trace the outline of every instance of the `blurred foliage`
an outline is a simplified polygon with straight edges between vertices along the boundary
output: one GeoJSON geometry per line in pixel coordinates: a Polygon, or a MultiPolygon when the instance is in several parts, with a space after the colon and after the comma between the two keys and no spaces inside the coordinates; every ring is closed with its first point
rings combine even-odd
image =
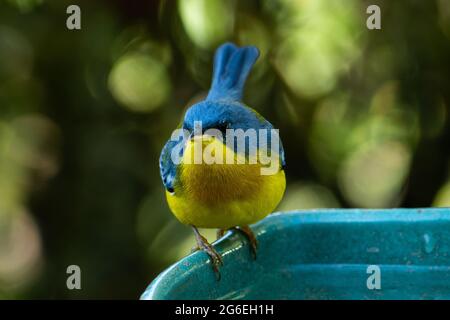
{"type": "MultiPolygon", "coordinates": [[[[280,130],[286,152],[288,187],[280,210],[338,207],[409,207],[450,206],[450,133],[448,119],[450,96],[450,1],[405,1],[273,0],[220,1],[216,0],[106,1],[0,0],[0,298],[137,298],[151,280],[169,264],[187,254],[194,243],[190,229],[177,222],[167,208],[158,168],[159,152],[187,106],[205,95],[211,78],[212,59],[215,48],[225,41],[258,46],[262,53],[247,83],[245,101],[274,123],[280,130]],[[65,25],[68,4],[79,4],[82,14],[82,31],[68,31],[65,25]],[[382,30],[369,31],[366,27],[366,7],[376,3],[382,8],[382,30]],[[66,289],[66,267],[72,264],[80,265],[82,272],[82,291],[66,289]]],[[[204,230],[209,239],[214,239],[214,230],[204,230]]]]}

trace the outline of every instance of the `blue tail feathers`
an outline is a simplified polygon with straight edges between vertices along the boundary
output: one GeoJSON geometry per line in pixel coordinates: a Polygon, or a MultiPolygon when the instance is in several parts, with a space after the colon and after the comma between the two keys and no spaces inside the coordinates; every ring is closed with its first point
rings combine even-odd
{"type": "Polygon", "coordinates": [[[240,48],[231,43],[225,43],[217,49],[214,61],[214,70],[211,88],[208,95],[207,100],[239,100],[242,98],[244,85],[251,69],[259,56],[259,52],[257,48],[252,46],[240,47],[240,48]]]}

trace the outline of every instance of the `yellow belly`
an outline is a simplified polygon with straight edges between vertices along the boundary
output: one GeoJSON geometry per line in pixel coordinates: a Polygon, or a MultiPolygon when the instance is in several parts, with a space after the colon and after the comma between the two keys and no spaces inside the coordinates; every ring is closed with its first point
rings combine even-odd
{"type": "MultiPolygon", "coordinates": [[[[175,188],[175,194],[166,193],[167,200],[170,208],[179,221],[185,224],[192,225],[203,228],[220,228],[224,229],[251,224],[262,219],[274,210],[281,200],[284,193],[286,184],[284,171],[281,169],[273,175],[261,175],[261,164],[206,164],[181,164],[179,168],[179,182],[175,188]]],[[[185,152],[190,152],[188,147],[185,152]]]]}

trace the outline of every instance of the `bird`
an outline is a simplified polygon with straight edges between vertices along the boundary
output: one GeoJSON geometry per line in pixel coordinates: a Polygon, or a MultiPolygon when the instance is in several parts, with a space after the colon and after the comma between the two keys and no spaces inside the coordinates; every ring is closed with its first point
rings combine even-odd
{"type": "Polygon", "coordinates": [[[252,254],[255,259],[258,243],[250,225],[264,218],[274,210],[282,199],[286,187],[285,168],[285,154],[279,135],[269,136],[268,132],[274,132],[274,126],[261,115],[242,101],[245,83],[250,72],[259,56],[259,50],[254,46],[239,47],[232,43],[228,42],[220,46],[215,52],[211,87],[205,99],[194,104],[187,109],[177,129],[183,131],[183,138],[169,139],[162,149],[159,161],[160,173],[165,190],[166,199],[171,211],[180,222],[191,227],[194,233],[197,245],[193,250],[202,250],[209,256],[213,269],[220,279],[219,267],[223,265],[222,257],[199,231],[199,227],[217,229],[217,237],[221,238],[227,230],[236,230],[244,235],[249,241],[252,254]],[[213,156],[223,150],[233,160],[239,159],[249,160],[251,146],[258,151],[272,143],[279,139],[278,147],[272,148],[270,155],[276,162],[276,168],[269,174],[262,174],[262,168],[267,168],[267,163],[263,163],[258,157],[256,161],[232,161],[232,163],[207,163],[203,161],[191,163],[194,150],[198,147],[213,147],[213,156]],[[252,130],[265,133],[256,139],[246,141],[244,151],[229,144],[232,139],[227,139],[229,130],[239,131],[252,130]],[[205,134],[209,131],[223,133],[215,135],[205,134]],[[264,143],[264,135],[269,138],[264,143]],[[173,159],[178,155],[178,160],[173,159]]]}

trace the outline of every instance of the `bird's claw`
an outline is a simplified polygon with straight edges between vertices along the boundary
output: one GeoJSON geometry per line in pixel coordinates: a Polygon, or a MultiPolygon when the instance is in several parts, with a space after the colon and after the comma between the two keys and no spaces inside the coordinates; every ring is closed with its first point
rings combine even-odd
{"type": "Polygon", "coordinates": [[[250,244],[251,252],[254,259],[256,260],[257,254],[258,242],[253,232],[250,227],[246,226],[238,226],[240,227],[235,227],[235,229],[241,232],[248,240],[250,244]]]}
{"type": "Polygon", "coordinates": [[[193,251],[201,250],[208,254],[209,257],[211,261],[212,267],[216,275],[218,282],[221,278],[221,275],[218,267],[223,265],[223,261],[221,256],[213,247],[207,240],[207,239],[200,235],[198,231],[195,227],[193,227],[196,238],[197,244],[198,245],[192,249],[196,249],[193,251]]]}

